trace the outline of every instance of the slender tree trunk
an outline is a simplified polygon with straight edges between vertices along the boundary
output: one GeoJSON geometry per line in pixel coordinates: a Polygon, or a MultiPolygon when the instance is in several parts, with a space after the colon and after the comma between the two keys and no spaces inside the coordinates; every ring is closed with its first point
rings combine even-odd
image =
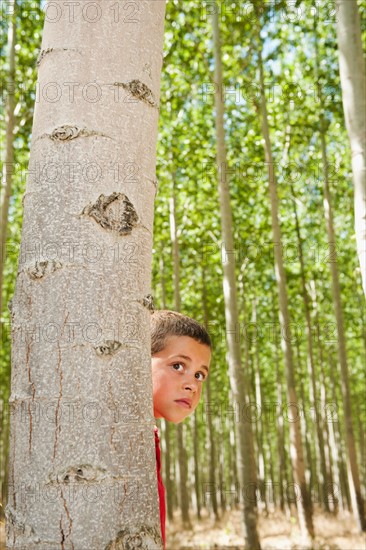
{"type": "Polygon", "coordinates": [[[4,399],[0,398],[0,424],[1,428],[0,445],[0,458],[1,456],[0,469],[0,520],[3,520],[5,513],[5,509],[7,502],[7,490],[9,473],[8,470],[9,438],[9,420],[8,408],[4,399]]]}
{"type": "Polygon", "coordinates": [[[134,24],[125,24],[126,12],[117,13],[115,1],[106,0],[87,12],[84,5],[75,3],[72,23],[63,1],[52,2],[59,16],[57,21],[46,20],[39,63],[39,90],[44,90],[52,81],[54,94],[72,79],[76,84],[70,93],[63,93],[54,103],[42,92],[35,108],[29,175],[25,196],[22,240],[12,314],[12,363],[10,473],[7,531],[8,547],[43,550],[80,548],[94,550],[138,546],[154,550],[162,547],[157,488],[151,370],[150,327],[151,263],[155,184],[155,172],[165,1],[139,2],[134,24]],[[50,165],[59,172],[52,183],[37,175],[50,165]]]}
{"type": "MultiPolygon", "coordinates": [[[[219,518],[216,484],[216,462],[215,434],[211,411],[212,400],[211,393],[211,374],[206,380],[205,384],[206,386],[206,396],[208,408],[207,421],[207,430],[209,453],[209,482],[211,490],[210,494],[212,509],[216,522],[219,518]]],[[[203,308],[204,324],[207,330],[208,328],[209,320],[207,298],[205,268],[205,267],[203,264],[202,269],[202,298],[203,308]]]]}
{"type": "Polygon", "coordinates": [[[326,487],[329,487],[329,482],[325,460],[324,441],[322,427],[322,421],[317,404],[317,377],[315,368],[313,338],[311,322],[310,304],[310,300],[306,285],[305,264],[303,252],[303,242],[298,214],[297,212],[296,197],[294,187],[291,183],[291,192],[293,200],[293,209],[295,220],[295,227],[298,245],[302,291],[302,295],[304,307],[306,323],[307,351],[308,351],[307,360],[307,364],[310,382],[310,400],[311,406],[314,412],[314,418],[316,426],[316,446],[317,452],[316,454],[320,461],[320,471],[319,482],[321,486],[321,492],[324,498],[323,500],[326,511],[330,511],[326,487]]]}
{"type": "Polygon", "coordinates": [[[198,424],[197,413],[192,416],[193,441],[194,459],[194,484],[196,500],[196,504],[197,518],[199,521],[201,518],[201,502],[200,485],[199,462],[199,450],[198,445],[199,437],[198,424]]]}
{"type": "Polygon", "coordinates": [[[189,499],[187,487],[187,481],[188,477],[187,472],[187,460],[188,462],[187,453],[184,444],[184,435],[183,430],[184,426],[180,423],[177,427],[176,432],[177,450],[178,456],[177,460],[179,469],[179,499],[181,511],[181,515],[184,528],[189,529],[191,528],[189,513],[189,499]]]}
{"type": "Polygon", "coordinates": [[[300,408],[304,413],[300,415],[301,419],[301,423],[302,433],[304,434],[305,452],[305,476],[309,489],[310,499],[311,497],[311,490],[314,486],[314,461],[311,449],[311,441],[313,437],[313,433],[311,428],[309,425],[309,421],[307,411],[308,410],[306,400],[304,384],[304,376],[301,362],[299,345],[298,340],[295,345],[297,354],[297,370],[299,374],[298,379],[298,386],[300,390],[301,405],[300,408]]]}
{"type": "MultiPolygon", "coordinates": [[[[324,427],[324,438],[329,441],[329,451],[333,465],[334,477],[336,485],[331,487],[329,494],[334,501],[334,507],[336,511],[339,501],[343,511],[344,496],[343,483],[341,480],[341,469],[340,465],[342,459],[339,452],[340,450],[339,438],[337,441],[335,436],[336,424],[326,418],[327,403],[331,403],[337,412],[338,406],[335,393],[333,393],[331,402],[327,400],[326,381],[323,347],[321,337],[319,319],[319,312],[317,300],[315,283],[312,279],[311,283],[313,298],[313,308],[316,314],[316,336],[318,355],[318,361],[320,374],[321,396],[321,409],[323,413],[322,423],[324,427]]],[[[331,467],[329,463],[329,479],[332,483],[333,479],[331,467]]],[[[338,411],[337,413],[337,426],[338,424],[338,411]]]]}
{"type": "MultiPolygon", "coordinates": [[[[366,449],[365,428],[360,414],[357,417],[359,436],[360,446],[359,453],[360,459],[359,463],[363,466],[363,471],[360,476],[363,481],[363,495],[366,495],[366,471],[365,473],[366,467],[366,449]]],[[[357,406],[357,410],[360,410],[363,405],[363,395],[361,395],[361,401],[362,402],[358,401],[357,406]]]]}
{"type": "MultiPolygon", "coordinates": [[[[366,531],[366,521],[364,509],[364,502],[362,497],[353,426],[352,421],[351,395],[350,391],[348,365],[346,346],[345,328],[343,315],[337,258],[332,257],[330,261],[329,260],[332,284],[332,295],[335,313],[337,327],[338,345],[338,354],[341,373],[341,382],[344,416],[346,438],[347,458],[347,467],[353,511],[361,531],[366,531]]],[[[324,201],[324,210],[328,240],[328,244],[334,248],[337,242],[334,228],[332,202],[330,189],[326,140],[325,122],[323,113],[324,108],[324,104],[319,85],[320,107],[320,137],[322,154],[324,201]]]]}
{"type": "MultiPolygon", "coordinates": [[[[277,185],[269,131],[266,99],[265,94],[261,39],[258,32],[258,41],[259,45],[258,60],[260,78],[261,96],[260,106],[262,131],[265,143],[265,154],[269,175],[269,188],[271,207],[272,229],[274,243],[275,271],[278,288],[279,304],[280,309],[279,314],[280,325],[287,331],[290,326],[290,319],[286,286],[286,276],[281,249],[282,238],[278,215],[278,206],[277,185]]],[[[300,526],[304,539],[311,539],[315,536],[312,518],[312,503],[306,486],[304,460],[301,436],[300,421],[290,421],[290,452],[295,482],[300,490],[301,498],[297,501],[300,526]]],[[[293,407],[296,415],[298,401],[295,386],[293,352],[291,342],[291,337],[287,336],[281,338],[281,345],[284,355],[285,362],[288,406],[293,407]]]]}
{"type": "MultiPolygon", "coordinates": [[[[324,498],[326,499],[329,510],[336,513],[337,511],[337,499],[335,494],[334,479],[334,475],[336,475],[335,466],[331,449],[330,434],[330,425],[334,422],[333,418],[329,418],[328,411],[328,403],[325,376],[324,362],[321,360],[319,365],[320,369],[320,400],[321,412],[318,416],[321,423],[322,435],[324,443],[324,456],[326,472],[326,484],[324,494],[324,498]],[[335,473],[333,476],[333,469],[335,473]]],[[[339,477],[338,478],[337,488],[340,488],[339,477]]]]}
{"type": "MultiPolygon", "coordinates": [[[[171,430],[170,423],[164,419],[164,437],[165,445],[164,464],[166,496],[167,514],[168,520],[173,521],[173,484],[171,476],[171,456],[172,452],[171,445],[171,430]]],[[[164,263],[163,250],[161,250],[161,254],[159,264],[160,275],[161,297],[162,309],[166,309],[166,288],[164,272],[164,263]]]]}
{"type": "MultiPolygon", "coordinates": [[[[176,426],[176,436],[178,456],[179,476],[179,487],[181,511],[183,524],[187,527],[190,527],[189,506],[189,500],[187,484],[188,480],[187,471],[187,455],[184,444],[183,427],[182,423],[176,426]]],[[[179,312],[181,308],[180,289],[179,245],[177,233],[176,212],[175,177],[173,173],[172,184],[172,194],[170,198],[170,226],[171,240],[173,251],[173,270],[174,292],[174,298],[175,310],[179,312]]]]}
{"type": "MultiPolygon", "coordinates": [[[[265,491],[266,484],[265,467],[263,425],[262,414],[259,414],[256,420],[258,454],[257,452],[258,472],[258,481],[261,507],[268,514],[268,509],[266,497],[266,489],[265,491]]],[[[256,340],[254,343],[253,363],[254,377],[255,383],[254,387],[255,393],[255,404],[258,410],[262,412],[263,410],[263,395],[261,374],[258,344],[256,340]]],[[[253,302],[252,322],[256,327],[257,321],[256,302],[256,298],[253,302]]]]}
{"type": "Polygon", "coordinates": [[[284,513],[286,501],[285,503],[284,486],[287,480],[286,471],[285,442],[283,409],[282,388],[282,382],[279,367],[278,351],[275,352],[276,376],[277,400],[279,414],[277,417],[277,448],[279,459],[279,466],[278,470],[279,476],[279,488],[280,508],[284,513]]]}
{"type": "Polygon", "coordinates": [[[362,47],[360,18],[357,0],[337,0],[337,33],[341,84],[344,115],[352,152],[352,167],[354,187],[354,200],[355,226],[357,249],[361,270],[361,274],[364,292],[366,296],[366,115],[366,76],[364,56],[362,47]]]}
{"type": "MultiPolygon", "coordinates": [[[[7,7],[9,14],[8,39],[7,45],[8,51],[8,58],[9,68],[7,78],[7,87],[6,106],[5,121],[6,125],[5,148],[5,156],[3,168],[0,207],[1,215],[0,238],[0,320],[3,307],[3,282],[6,252],[6,244],[10,197],[11,193],[14,168],[14,145],[13,147],[14,135],[15,117],[14,113],[15,105],[15,56],[16,34],[16,17],[17,9],[16,0],[9,0],[7,7]]],[[[2,329],[0,325],[0,334],[2,334],[2,329]]]]}
{"type": "MultiPolygon", "coordinates": [[[[5,298],[4,285],[4,277],[6,254],[6,246],[9,212],[9,206],[13,183],[14,163],[14,135],[15,117],[14,113],[15,105],[15,53],[17,5],[16,0],[10,0],[6,6],[9,14],[8,35],[8,59],[9,67],[7,75],[7,91],[5,113],[6,134],[5,139],[5,154],[0,192],[0,337],[3,345],[5,341],[5,326],[2,320],[2,313],[4,304],[3,297],[5,298]]],[[[9,364],[3,372],[2,388],[0,400],[1,413],[0,418],[1,431],[0,436],[0,455],[1,459],[0,470],[0,497],[2,505],[0,509],[0,518],[3,518],[8,496],[7,490],[9,475],[9,435],[10,427],[8,401],[10,370],[9,364]]]]}
{"type": "Polygon", "coordinates": [[[166,450],[164,458],[165,468],[165,480],[166,494],[167,512],[167,516],[170,521],[174,520],[173,519],[173,485],[171,475],[171,437],[170,433],[171,433],[170,423],[167,421],[165,421],[165,448],[166,450]]]}
{"type": "MultiPolygon", "coordinates": [[[[340,422],[338,413],[339,409],[336,382],[333,376],[331,376],[332,386],[331,390],[332,392],[332,403],[337,413],[337,422],[334,423],[330,422],[329,425],[331,437],[332,437],[333,445],[332,449],[334,453],[334,457],[338,459],[337,462],[339,470],[339,480],[340,478],[339,490],[342,496],[342,507],[350,512],[352,508],[349,483],[349,479],[347,476],[347,467],[344,458],[346,454],[346,442],[342,432],[342,427],[340,422]]],[[[329,365],[333,373],[336,365],[330,358],[329,365]]]]}
{"type": "MultiPolygon", "coordinates": [[[[237,298],[231,205],[230,200],[229,185],[225,173],[225,168],[227,164],[224,127],[224,103],[221,96],[223,85],[221,47],[218,13],[212,15],[214,49],[216,90],[215,97],[217,153],[217,161],[219,169],[219,189],[222,235],[223,240],[227,254],[223,264],[224,275],[223,284],[225,307],[226,328],[230,382],[234,404],[248,404],[245,374],[242,366],[240,344],[236,337],[236,330],[239,325],[239,319],[237,305],[237,298]]],[[[260,543],[257,528],[257,513],[255,500],[249,487],[254,487],[256,482],[256,475],[252,453],[252,427],[250,421],[245,420],[235,423],[238,452],[239,481],[243,494],[251,494],[250,498],[244,497],[243,519],[245,543],[246,547],[251,550],[260,550],[260,543]]]]}
{"type": "MultiPolygon", "coordinates": [[[[223,445],[219,450],[219,463],[218,476],[219,484],[220,504],[221,510],[224,515],[227,509],[225,494],[224,492],[225,478],[225,450],[223,445]]],[[[219,441],[225,441],[223,423],[219,422],[217,432],[219,436],[219,441]]]]}

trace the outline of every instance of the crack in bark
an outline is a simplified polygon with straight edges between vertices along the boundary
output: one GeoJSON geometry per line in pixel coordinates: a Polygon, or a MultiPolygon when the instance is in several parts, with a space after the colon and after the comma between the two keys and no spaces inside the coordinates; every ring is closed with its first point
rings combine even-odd
{"type": "MultiPolygon", "coordinates": [[[[61,426],[59,422],[59,413],[62,396],[63,388],[63,381],[62,358],[60,344],[58,341],[57,345],[58,351],[58,357],[57,370],[59,374],[59,395],[56,408],[55,415],[55,437],[53,455],[53,460],[55,459],[57,450],[58,442],[58,436],[61,431],[61,426]]],[[[69,312],[68,311],[64,320],[61,332],[62,337],[66,323],[69,316],[69,312]]]]}
{"type": "MultiPolygon", "coordinates": [[[[67,535],[65,536],[64,537],[64,541],[71,536],[72,529],[73,523],[72,519],[70,515],[69,509],[68,509],[66,500],[63,494],[62,488],[60,486],[60,491],[61,497],[63,501],[63,504],[66,515],[69,522],[69,531],[67,535]]],[[[74,550],[74,545],[71,539],[70,543],[72,547],[72,550],[74,550]]],[[[61,523],[62,521],[62,516],[61,518],[61,523]]]]}
{"type": "Polygon", "coordinates": [[[61,549],[64,550],[65,550],[64,542],[65,540],[65,535],[63,530],[62,521],[62,516],[61,514],[60,523],[61,540],[61,549]]]}
{"type": "Polygon", "coordinates": [[[149,87],[141,81],[137,79],[132,80],[126,83],[115,82],[113,86],[121,87],[130,93],[135,99],[142,101],[151,107],[156,108],[160,108],[155,98],[153,93],[149,87]]]}
{"type": "Polygon", "coordinates": [[[60,405],[62,397],[62,392],[63,386],[62,388],[63,376],[62,367],[61,352],[59,342],[58,345],[58,359],[57,370],[59,373],[59,395],[56,408],[55,415],[55,435],[53,455],[53,461],[56,455],[58,443],[58,435],[61,431],[61,427],[59,424],[59,413],[60,405]]]}
{"type": "Polygon", "coordinates": [[[101,132],[78,127],[71,125],[65,124],[55,128],[50,134],[45,133],[41,135],[38,139],[50,138],[53,141],[69,141],[81,137],[99,136],[108,138],[109,139],[114,139],[109,136],[101,132]]]}
{"type": "Polygon", "coordinates": [[[32,394],[31,399],[32,401],[28,403],[29,421],[29,439],[28,444],[29,454],[33,453],[32,452],[32,447],[33,425],[33,418],[31,409],[31,405],[33,405],[36,391],[34,383],[31,376],[30,358],[31,348],[31,343],[27,341],[26,354],[26,362],[28,374],[28,381],[32,389],[32,394]]]}
{"type": "Polygon", "coordinates": [[[92,218],[103,228],[115,232],[120,236],[130,234],[133,228],[138,225],[139,219],[135,209],[128,197],[122,193],[115,192],[108,196],[101,194],[94,204],[90,204],[84,207],[80,215],[88,216],[92,218]]]}

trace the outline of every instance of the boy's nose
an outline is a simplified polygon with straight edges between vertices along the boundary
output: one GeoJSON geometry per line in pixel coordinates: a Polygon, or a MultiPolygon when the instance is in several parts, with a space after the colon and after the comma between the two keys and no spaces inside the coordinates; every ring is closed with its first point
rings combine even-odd
{"type": "Polygon", "coordinates": [[[189,380],[185,381],[184,386],[185,389],[188,389],[193,392],[196,392],[198,388],[198,383],[196,379],[192,379],[194,380],[189,380]]]}

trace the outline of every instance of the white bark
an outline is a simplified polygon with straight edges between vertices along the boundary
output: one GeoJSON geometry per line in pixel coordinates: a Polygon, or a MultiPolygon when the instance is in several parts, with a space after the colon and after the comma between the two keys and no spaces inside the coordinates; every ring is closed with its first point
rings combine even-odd
{"type": "Polygon", "coordinates": [[[346,125],[350,141],[352,156],[352,167],[354,187],[354,207],[357,250],[360,264],[363,288],[366,296],[366,78],[365,63],[361,39],[360,17],[358,9],[357,0],[337,0],[337,32],[343,105],[346,125]]]}
{"type": "MultiPolygon", "coordinates": [[[[311,545],[314,533],[311,498],[306,483],[304,457],[300,422],[296,419],[298,402],[295,379],[293,352],[291,338],[281,337],[281,344],[285,365],[288,406],[294,409],[294,420],[289,423],[290,443],[290,454],[295,482],[300,491],[300,497],[297,501],[298,514],[300,526],[305,546],[311,545]]],[[[277,181],[272,151],[266,98],[264,91],[264,73],[262,55],[262,47],[258,30],[258,41],[259,45],[258,60],[261,94],[260,106],[261,126],[264,142],[265,156],[268,169],[269,192],[271,207],[271,216],[274,252],[275,273],[277,284],[279,307],[279,316],[280,326],[286,329],[292,325],[289,311],[287,291],[287,280],[282,253],[282,235],[279,217],[279,202],[277,188],[277,181]]]]}
{"type": "MultiPolygon", "coordinates": [[[[217,13],[212,15],[215,67],[215,80],[216,86],[215,101],[216,121],[217,163],[219,167],[219,195],[221,219],[221,229],[226,256],[223,263],[223,287],[225,307],[226,333],[228,349],[228,356],[230,383],[234,404],[248,404],[248,389],[245,372],[242,367],[240,343],[237,337],[237,328],[239,324],[239,317],[237,303],[237,294],[235,266],[232,213],[228,179],[226,173],[227,159],[225,141],[224,118],[224,103],[221,92],[223,88],[221,45],[219,22],[217,13]]],[[[247,489],[252,487],[257,483],[254,456],[252,427],[250,421],[245,420],[235,423],[236,434],[238,445],[238,464],[240,484],[246,494],[247,489]]],[[[257,527],[257,511],[254,499],[245,497],[244,502],[243,517],[244,535],[246,548],[253,550],[260,550],[260,543],[257,527]]]]}
{"type": "Polygon", "coordinates": [[[14,113],[15,105],[15,55],[16,33],[16,18],[15,11],[16,5],[14,0],[10,0],[8,4],[8,11],[14,15],[10,17],[8,31],[8,53],[9,67],[7,81],[6,120],[5,156],[2,173],[2,180],[0,204],[1,219],[0,232],[0,318],[3,307],[2,297],[3,279],[4,275],[6,242],[10,199],[11,194],[14,166],[14,145],[13,147],[14,135],[15,117],[14,113]]]}
{"type": "Polygon", "coordinates": [[[24,199],[23,233],[12,315],[12,357],[10,478],[7,532],[8,548],[86,550],[141,548],[161,549],[161,542],[154,443],[149,320],[153,210],[155,191],[155,163],[165,0],[114,1],[70,3],[49,2],[39,63],[38,95],[34,118],[29,176],[24,199]]]}

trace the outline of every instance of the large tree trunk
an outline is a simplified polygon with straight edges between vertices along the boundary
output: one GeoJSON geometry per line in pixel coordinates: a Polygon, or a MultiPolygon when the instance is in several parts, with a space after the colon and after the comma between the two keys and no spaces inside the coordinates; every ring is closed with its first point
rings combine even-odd
{"type": "MultiPolygon", "coordinates": [[[[229,188],[228,181],[225,175],[227,163],[224,127],[224,104],[221,94],[223,87],[222,64],[219,20],[217,13],[212,16],[214,48],[216,93],[215,98],[216,122],[217,156],[217,162],[219,169],[219,190],[222,236],[227,253],[223,263],[224,276],[223,281],[227,341],[230,382],[234,404],[248,405],[248,391],[246,386],[245,375],[242,365],[240,343],[236,337],[236,330],[239,325],[236,282],[232,219],[229,188]]],[[[257,512],[255,499],[251,490],[256,484],[256,473],[253,455],[252,428],[251,423],[244,416],[235,425],[238,448],[238,458],[239,480],[244,502],[243,516],[245,543],[246,547],[251,550],[260,550],[260,543],[257,528],[257,512]]]]}
{"type": "Polygon", "coordinates": [[[366,296],[366,115],[366,75],[361,37],[361,29],[359,12],[357,0],[337,0],[337,31],[342,98],[346,125],[350,141],[352,156],[352,167],[354,187],[354,202],[355,226],[357,249],[361,270],[361,274],[364,292],[366,296]]]}
{"type": "Polygon", "coordinates": [[[64,2],[52,2],[54,21],[46,20],[39,64],[39,96],[35,111],[28,182],[24,199],[24,221],[17,280],[12,312],[12,365],[10,479],[7,529],[8,547],[43,550],[80,548],[93,550],[132,547],[161,548],[161,542],[153,429],[150,334],[150,288],[156,145],[165,1],[139,1],[133,16],[125,3],[106,0],[99,4],[75,4],[72,14],[64,2]]]}
{"type": "MultiPolygon", "coordinates": [[[[312,503],[306,485],[303,449],[299,419],[297,413],[297,407],[299,402],[297,398],[295,383],[293,353],[290,336],[281,337],[281,345],[284,355],[286,375],[288,406],[293,407],[295,420],[290,422],[290,452],[295,482],[300,491],[301,496],[297,501],[300,525],[304,540],[310,541],[314,536],[314,530],[312,518],[312,503]]],[[[265,93],[261,38],[258,31],[258,59],[261,94],[260,108],[261,116],[261,124],[265,145],[265,156],[268,167],[270,200],[275,263],[275,273],[277,282],[279,302],[279,314],[280,326],[287,331],[290,326],[290,318],[286,285],[286,274],[284,269],[281,244],[282,239],[279,221],[278,206],[277,183],[271,145],[268,121],[267,107],[265,93]]]]}

